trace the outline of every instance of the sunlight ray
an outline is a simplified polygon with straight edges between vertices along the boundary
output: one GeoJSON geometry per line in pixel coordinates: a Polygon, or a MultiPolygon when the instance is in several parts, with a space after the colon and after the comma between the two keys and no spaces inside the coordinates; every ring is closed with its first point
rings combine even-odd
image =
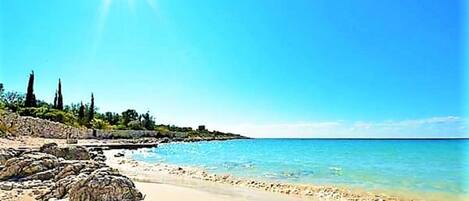
{"type": "Polygon", "coordinates": [[[154,1],[156,0],[146,0],[147,4],[156,12],[159,10],[156,2],[154,1]]]}
{"type": "Polygon", "coordinates": [[[103,0],[98,14],[98,18],[96,28],[96,32],[94,38],[93,44],[92,45],[91,56],[92,60],[94,60],[102,40],[102,37],[105,25],[109,11],[110,7],[112,3],[112,0],[103,0]]]}

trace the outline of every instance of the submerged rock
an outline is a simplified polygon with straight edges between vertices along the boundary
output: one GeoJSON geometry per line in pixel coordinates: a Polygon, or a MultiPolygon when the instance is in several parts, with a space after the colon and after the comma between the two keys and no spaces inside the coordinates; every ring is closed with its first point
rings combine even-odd
{"type": "Polygon", "coordinates": [[[124,153],[120,152],[119,152],[115,154],[114,153],[114,157],[121,157],[125,156],[124,153]]]}

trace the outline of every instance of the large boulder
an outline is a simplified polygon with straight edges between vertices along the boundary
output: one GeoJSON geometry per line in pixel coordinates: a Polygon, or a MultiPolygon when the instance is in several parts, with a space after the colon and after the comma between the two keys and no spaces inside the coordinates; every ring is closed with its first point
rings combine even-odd
{"type": "Polygon", "coordinates": [[[18,157],[13,158],[9,159],[5,162],[4,168],[0,169],[0,181],[12,179],[19,179],[52,169],[59,165],[59,159],[52,155],[44,153],[36,152],[26,153],[18,157]]]}
{"type": "Polygon", "coordinates": [[[53,198],[61,199],[68,195],[71,189],[76,183],[78,181],[90,175],[91,173],[100,168],[107,167],[104,163],[101,163],[89,160],[90,161],[82,160],[66,160],[61,162],[60,166],[60,170],[55,176],[53,180],[55,184],[50,190],[49,192],[41,196],[39,200],[47,200],[53,198]]]}
{"type": "MultiPolygon", "coordinates": [[[[36,151],[12,150],[0,150],[0,157],[3,161],[0,165],[0,188],[10,190],[14,188],[22,188],[22,189],[39,187],[47,190],[34,197],[38,200],[63,199],[67,199],[71,201],[133,201],[142,200],[143,196],[135,187],[134,183],[128,178],[119,174],[117,170],[111,168],[104,163],[96,160],[87,160],[90,156],[89,152],[83,147],[77,146],[60,148],[55,143],[42,146],[40,152],[36,151]]],[[[102,150],[97,150],[95,154],[102,155],[102,150]]]]}
{"type": "Polygon", "coordinates": [[[47,143],[49,144],[45,144],[40,148],[40,152],[46,153],[69,160],[88,160],[90,159],[90,155],[88,151],[85,147],[81,146],[74,146],[60,147],[55,143],[47,143]]]}
{"type": "Polygon", "coordinates": [[[69,192],[69,200],[72,201],[136,201],[143,200],[143,196],[135,187],[134,183],[128,178],[119,174],[116,170],[106,167],[97,170],[87,177],[79,180],[72,187],[69,192]]]}

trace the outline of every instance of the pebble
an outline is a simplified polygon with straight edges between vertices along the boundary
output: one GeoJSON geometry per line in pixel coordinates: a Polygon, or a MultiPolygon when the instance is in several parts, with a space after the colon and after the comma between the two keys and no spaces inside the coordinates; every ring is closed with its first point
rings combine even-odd
{"type": "Polygon", "coordinates": [[[0,189],[2,190],[9,191],[13,189],[13,184],[9,182],[1,182],[0,185],[0,189]]]}

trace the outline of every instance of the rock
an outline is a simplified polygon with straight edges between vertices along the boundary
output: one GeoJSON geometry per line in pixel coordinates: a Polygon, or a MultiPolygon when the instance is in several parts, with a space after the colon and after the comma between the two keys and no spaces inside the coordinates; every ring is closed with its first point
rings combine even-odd
{"type": "Polygon", "coordinates": [[[106,161],[106,158],[102,149],[103,148],[94,147],[96,148],[91,148],[88,150],[90,155],[90,158],[96,161],[102,162],[106,161]]]}
{"type": "Polygon", "coordinates": [[[21,152],[18,151],[14,149],[10,148],[8,149],[0,149],[0,165],[4,165],[7,160],[14,157],[18,156],[21,152]]]}
{"type": "Polygon", "coordinates": [[[69,201],[98,201],[119,200],[134,201],[143,200],[143,196],[135,187],[132,181],[128,178],[117,173],[117,171],[111,169],[106,167],[107,168],[102,168],[95,171],[90,175],[77,181],[70,190],[69,201]]]}
{"type": "Polygon", "coordinates": [[[105,157],[99,151],[95,152],[94,160],[90,160],[90,153],[82,146],[59,147],[54,143],[50,144],[46,144],[40,148],[40,152],[36,151],[7,150],[3,149],[1,153],[4,161],[0,169],[0,189],[5,190],[31,189],[35,191],[34,198],[38,200],[49,200],[53,199],[75,201],[102,201],[106,200],[113,201],[123,200],[132,201],[142,200],[143,196],[135,187],[134,183],[128,178],[118,173],[118,171],[109,167],[104,163],[96,160],[96,158],[105,157]]]}
{"type": "Polygon", "coordinates": [[[77,144],[78,142],[78,140],[76,139],[67,139],[66,142],[68,144],[77,144]]]}
{"type": "Polygon", "coordinates": [[[124,155],[124,153],[120,152],[117,153],[113,156],[116,157],[123,157],[124,155]]]}
{"type": "Polygon", "coordinates": [[[20,179],[19,181],[37,180],[41,180],[41,181],[45,180],[49,180],[53,178],[58,174],[59,170],[58,168],[53,168],[55,169],[52,169],[37,173],[20,179]]]}
{"type": "Polygon", "coordinates": [[[6,180],[12,178],[20,178],[28,176],[57,167],[59,163],[59,160],[55,156],[48,154],[36,152],[28,153],[16,158],[12,158],[5,162],[5,166],[0,172],[0,181],[6,180]]]}
{"type": "Polygon", "coordinates": [[[13,189],[13,184],[9,182],[0,182],[0,189],[3,190],[9,191],[13,189]]]}
{"type": "Polygon", "coordinates": [[[40,148],[40,152],[46,153],[69,160],[88,160],[91,158],[89,153],[87,149],[85,147],[81,146],[76,146],[60,147],[55,143],[48,143],[50,144],[45,144],[40,148]]]}

